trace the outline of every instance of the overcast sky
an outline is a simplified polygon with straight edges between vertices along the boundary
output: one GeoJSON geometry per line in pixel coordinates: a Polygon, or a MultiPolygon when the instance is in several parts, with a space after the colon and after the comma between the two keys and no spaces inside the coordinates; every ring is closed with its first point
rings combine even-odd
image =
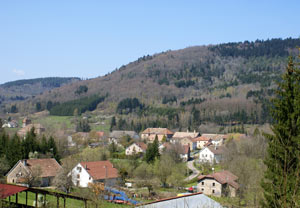
{"type": "Polygon", "coordinates": [[[197,0],[193,1],[173,0],[148,1],[140,0],[115,1],[67,0],[35,1],[31,0],[2,0],[0,4],[0,83],[21,79],[55,76],[64,77],[76,76],[82,78],[91,78],[103,75],[144,55],[158,53],[169,49],[174,50],[197,45],[202,45],[249,40],[292,37],[297,39],[300,35],[300,1],[253,0],[219,1],[197,0]]]}

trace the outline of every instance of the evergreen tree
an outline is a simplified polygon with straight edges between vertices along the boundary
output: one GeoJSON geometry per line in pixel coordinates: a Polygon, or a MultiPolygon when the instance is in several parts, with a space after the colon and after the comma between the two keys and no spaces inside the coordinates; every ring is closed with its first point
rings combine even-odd
{"type": "Polygon", "coordinates": [[[49,151],[48,146],[48,144],[45,136],[43,135],[40,145],[40,149],[41,153],[46,154],[47,151],[49,151]]]}
{"type": "Polygon", "coordinates": [[[90,130],[91,130],[89,125],[87,119],[83,119],[85,120],[79,120],[79,121],[76,126],[76,131],[79,132],[90,132],[90,130]]]}
{"type": "Polygon", "coordinates": [[[28,159],[29,155],[29,152],[39,151],[39,146],[36,140],[35,128],[34,127],[28,132],[27,132],[26,136],[22,143],[22,147],[23,151],[22,151],[24,160],[25,159],[28,159]]]}
{"type": "Polygon", "coordinates": [[[5,132],[1,134],[0,137],[0,157],[6,154],[6,152],[8,148],[7,149],[8,143],[8,135],[5,134],[5,132]]]}
{"type": "Polygon", "coordinates": [[[57,161],[58,162],[60,162],[60,156],[58,152],[56,144],[53,137],[51,136],[48,141],[48,149],[52,154],[54,159],[55,158],[57,161]]]}
{"type": "Polygon", "coordinates": [[[282,207],[286,208],[291,207],[299,207],[300,195],[300,124],[300,69],[295,67],[293,59],[289,57],[288,65],[285,73],[277,91],[277,96],[273,101],[274,106],[271,110],[274,121],[272,128],[273,134],[265,134],[269,142],[268,151],[265,161],[267,168],[262,184],[265,199],[262,203],[263,207],[282,207]]]}
{"type": "Polygon", "coordinates": [[[8,162],[11,167],[16,164],[16,162],[22,159],[22,148],[21,143],[19,138],[16,133],[13,138],[9,140],[7,148],[6,157],[8,162]]]}
{"type": "Polygon", "coordinates": [[[113,127],[117,126],[116,125],[116,120],[115,116],[113,116],[111,122],[110,127],[110,131],[112,131],[113,127]]]}
{"type": "Polygon", "coordinates": [[[157,157],[158,158],[160,156],[159,151],[159,144],[157,134],[154,141],[152,144],[149,144],[145,154],[145,158],[144,158],[147,163],[153,163],[157,157]]]}

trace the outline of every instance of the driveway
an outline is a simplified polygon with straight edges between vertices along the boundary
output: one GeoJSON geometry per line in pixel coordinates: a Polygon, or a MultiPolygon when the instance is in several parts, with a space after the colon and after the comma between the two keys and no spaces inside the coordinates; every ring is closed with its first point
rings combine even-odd
{"type": "Polygon", "coordinates": [[[194,172],[184,180],[187,181],[188,181],[193,179],[199,175],[200,173],[200,171],[194,167],[194,160],[189,161],[187,163],[187,167],[191,170],[194,172]]]}

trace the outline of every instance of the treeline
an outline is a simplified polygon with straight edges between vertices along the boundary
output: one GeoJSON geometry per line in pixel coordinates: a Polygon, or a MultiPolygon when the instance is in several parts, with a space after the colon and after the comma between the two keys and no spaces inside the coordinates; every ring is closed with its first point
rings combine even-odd
{"type": "Polygon", "coordinates": [[[25,139],[21,139],[16,133],[12,138],[4,132],[4,129],[0,134],[0,153],[1,167],[5,167],[9,169],[15,165],[17,161],[22,159],[41,158],[47,158],[51,157],[56,159],[60,163],[60,156],[55,142],[53,137],[49,137],[48,140],[44,135],[41,139],[37,137],[35,133],[34,134],[35,129],[33,127],[26,135],[25,139]]]}
{"type": "Polygon", "coordinates": [[[204,98],[196,98],[192,97],[192,98],[186,101],[184,101],[180,102],[180,105],[183,106],[190,105],[199,104],[207,100],[204,98]]]}
{"type": "Polygon", "coordinates": [[[58,77],[51,77],[47,78],[43,78],[31,79],[19,80],[5,83],[1,85],[0,86],[3,87],[7,88],[16,86],[31,85],[39,83],[41,83],[43,87],[59,87],[63,84],[68,83],[74,80],[79,81],[80,79],[81,78],[73,77],[68,78],[58,77]]]}
{"type": "Polygon", "coordinates": [[[137,98],[128,98],[121,100],[118,104],[116,111],[117,113],[122,114],[126,114],[142,110],[145,106],[145,105],[140,102],[137,98]]]}
{"type": "Polygon", "coordinates": [[[95,110],[97,107],[97,105],[105,100],[105,96],[101,96],[95,95],[94,96],[86,97],[71,101],[70,101],[56,105],[50,109],[50,113],[51,115],[64,116],[72,116],[75,114],[80,115],[88,110],[91,111],[95,110]]]}
{"type": "Polygon", "coordinates": [[[262,40],[258,40],[250,42],[248,41],[236,43],[228,43],[210,47],[210,50],[218,53],[222,56],[241,57],[247,58],[261,56],[275,57],[278,56],[285,57],[289,55],[289,51],[286,49],[290,48],[293,49],[299,47],[300,45],[300,40],[299,38],[295,39],[291,38],[284,39],[278,38],[279,39],[262,40]]]}

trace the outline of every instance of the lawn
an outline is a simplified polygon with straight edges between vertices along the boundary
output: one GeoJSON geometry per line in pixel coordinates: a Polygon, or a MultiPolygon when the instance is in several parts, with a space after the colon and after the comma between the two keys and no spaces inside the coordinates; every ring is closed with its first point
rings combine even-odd
{"type": "MultiPolygon", "coordinates": [[[[106,201],[102,201],[98,207],[99,208],[129,208],[134,206],[127,205],[123,205],[111,203],[106,201]]],[[[79,200],[71,199],[66,199],[66,207],[69,208],[80,208],[84,207],[84,202],[79,200]]],[[[47,207],[57,207],[57,199],[55,196],[47,195],[46,198],[47,203],[47,207]]],[[[25,192],[22,192],[18,194],[18,202],[22,204],[25,204],[25,200],[26,194],[25,192]]],[[[35,199],[35,194],[31,192],[28,192],[28,205],[33,205],[33,203],[35,199]]],[[[63,207],[64,202],[62,198],[60,198],[59,201],[60,207],[63,207]]],[[[90,202],[87,203],[88,207],[96,207],[94,203],[90,202]]],[[[14,195],[13,197],[12,195],[11,200],[13,202],[16,200],[14,195]]]]}

